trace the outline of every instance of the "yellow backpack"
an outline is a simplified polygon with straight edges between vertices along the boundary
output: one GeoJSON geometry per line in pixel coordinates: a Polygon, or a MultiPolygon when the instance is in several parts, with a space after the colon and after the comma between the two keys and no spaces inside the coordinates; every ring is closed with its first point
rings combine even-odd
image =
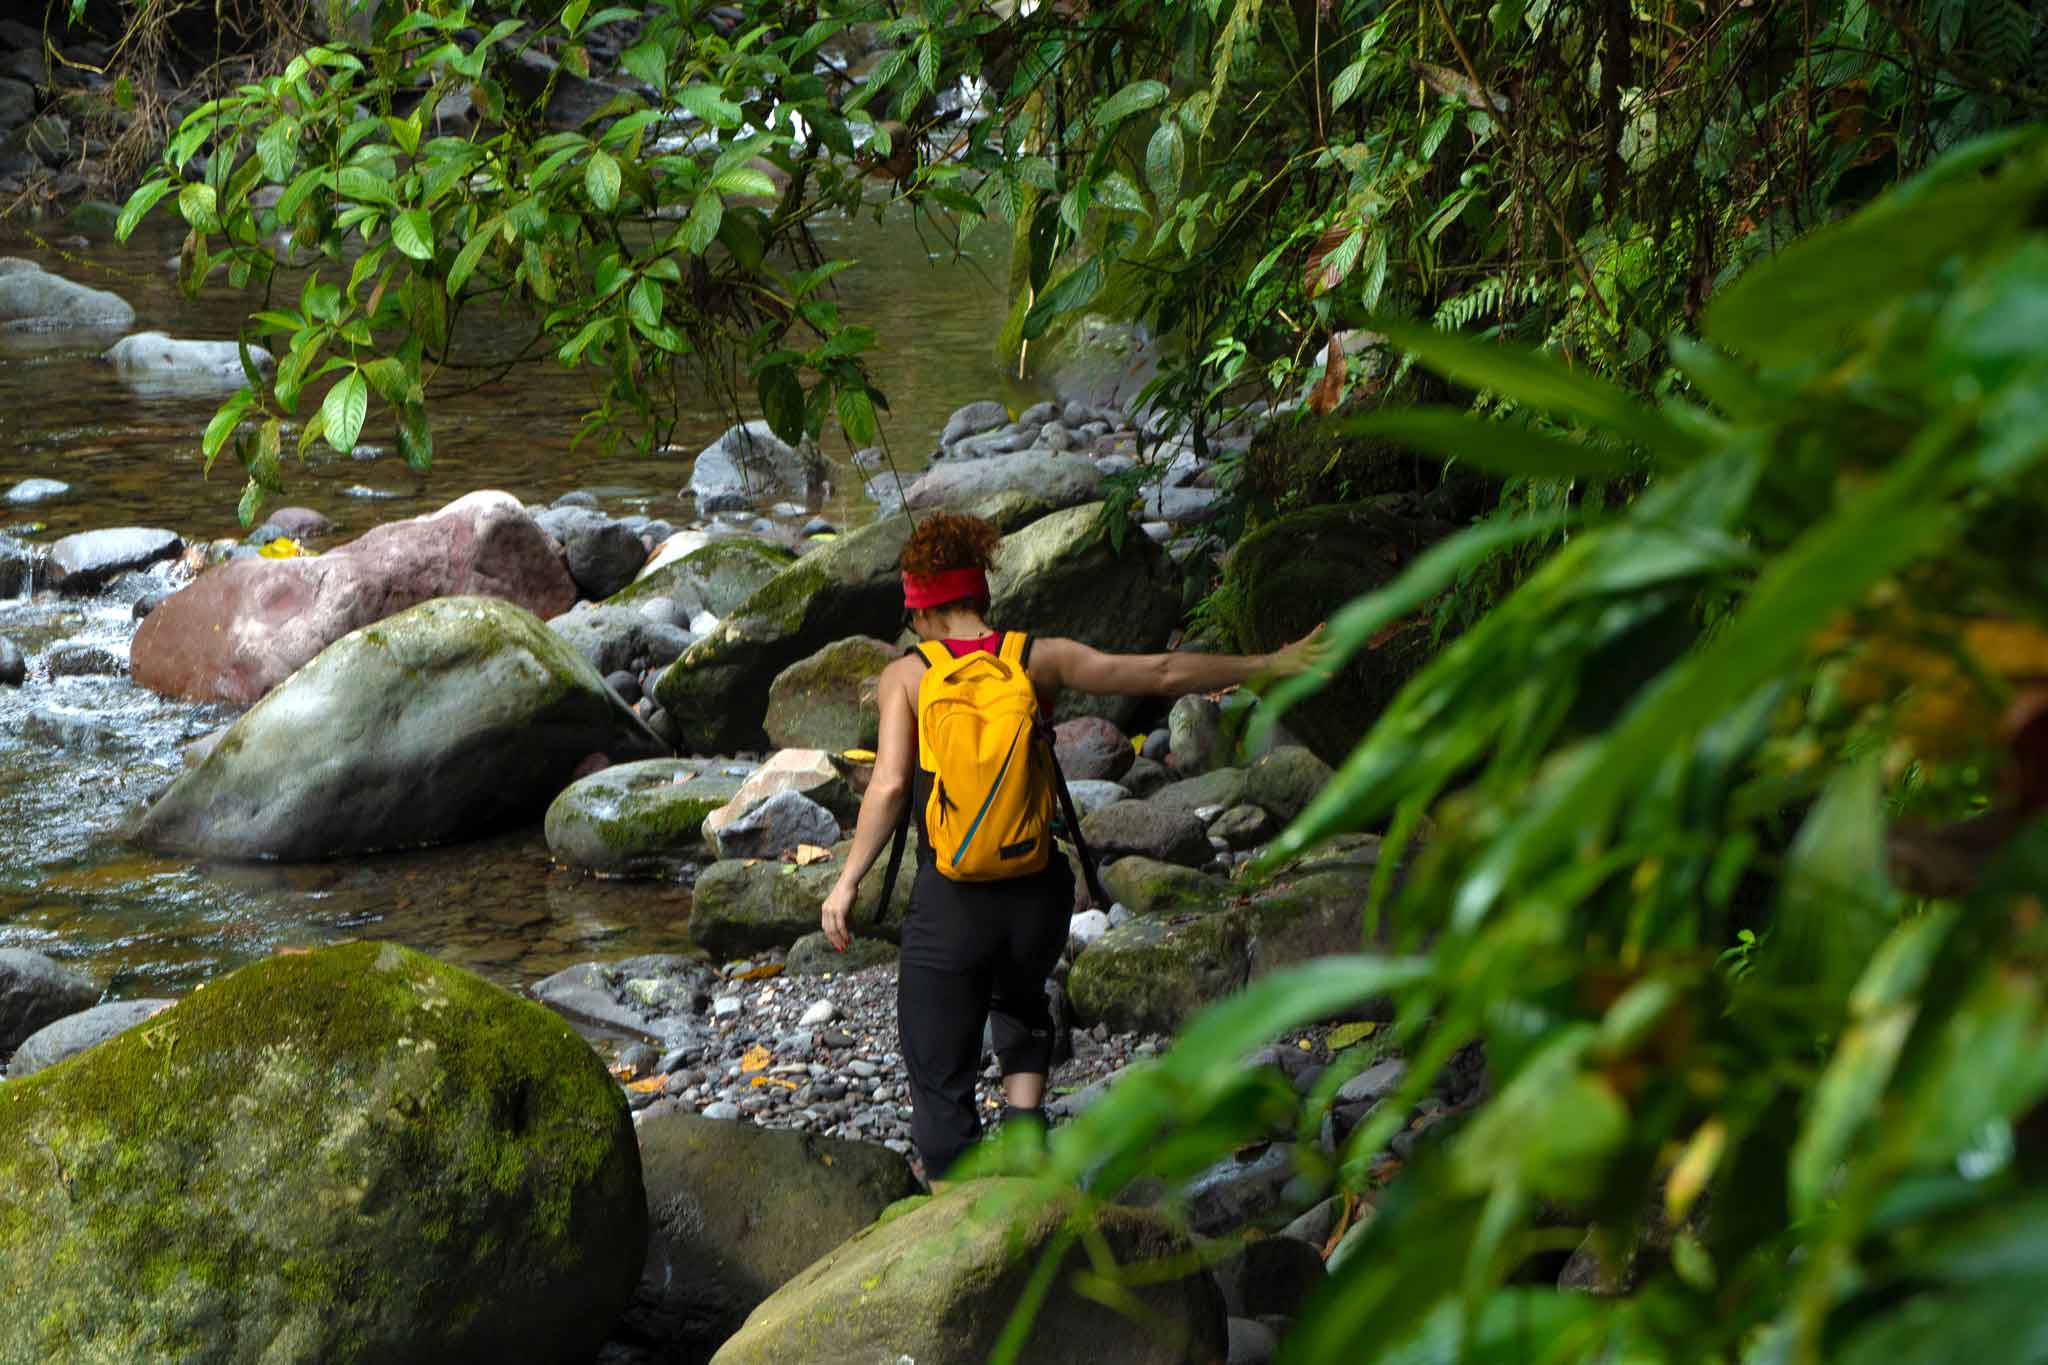
{"type": "MultiPolygon", "coordinates": [[[[1055,798],[1065,815],[1067,829],[1080,851],[1088,884],[1099,900],[1093,863],[1080,839],[1079,826],[1028,671],[1029,640],[1023,633],[1005,632],[995,654],[978,650],[956,658],[942,642],[925,642],[917,650],[927,665],[917,697],[918,764],[931,786],[924,807],[924,834],[941,875],[963,882],[993,881],[1028,875],[1044,868],[1052,855],[1055,798]]],[[[883,905],[893,889],[911,815],[906,809],[886,875],[883,905]]]]}

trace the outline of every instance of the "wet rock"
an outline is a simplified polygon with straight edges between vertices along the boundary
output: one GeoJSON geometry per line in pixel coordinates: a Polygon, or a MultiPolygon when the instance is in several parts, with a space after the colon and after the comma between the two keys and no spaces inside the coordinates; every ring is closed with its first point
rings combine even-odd
{"type": "Polygon", "coordinates": [[[22,1041],[8,1064],[6,1075],[9,1080],[17,1080],[67,1060],[147,1020],[176,1002],[165,999],[131,999],[92,1006],[46,1025],[22,1041]]]}
{"type": "Polygon", "coordinates": [[[529,988],[533,997],[573,1022],[602,1031],[677,1041],[689,1038],[698,1029],[697,1018],[709,1003],[711,990],[717,983],[716,973],[700,961],[674,954],[651,954],[602,963],[581,963],[553,974],[529,988]]]}
{"type": "Polygon", "coordinates": [[[543,825],[550,851],[557,860],[586,870],[617,875],[664,874],[703,857],[702,827],[705,816],[732,800],[748,777],[744,766],[723,760],[655,759],[616,765],[572,783],[550,803],[543,825]]]}
{"type": "MultiPolygon", "coordinates": [[[[1041,1198],[1022,1180],[966,1181],[841,1244],[762,1303],[713,1358],[715,1365],[752,1365],[820,1358],[817,1342],[829,1341],[835,1359],[961,1362],[982,1359],[1008,1320],[1040,1254],[1073,1211],[1065,1200],[1041,1198]]],[[[1183,1278],[1147,1281],[1130,1289],[1145,1312],[1144,1320],[1073,1293],[1064,1274],[1056,1277],[1030,1337],[1029,1358],[1046,1365],[1115,1361],[1123,1365],[1163,1365],[1222,1358],[1227,1337],[1220,1300],[1206,1276],[1196,1271],[1183,1278]]],[[[1193,1246],[1166,1218],[1141,1210],[1111,1206],[1101,1210],[1094,1228],[1119,1263],[1193,1263],[1193,1246]]]]}
{"type": "Polygon", "coordinates": [[[1076,1021],[1085,1024],[1102,1023],[1114,1030],[1170,1034],[1199,1009],[1242,985],[1248,973],[1248,940],[1244,920],[1233,912],[1221,911],[1176,922],[1138,915],[1111,930],[1075,958],[1067,983],[1076,1021]]]}
{"type": "MultiPolygon", "coordinates": [[[[664,598],[680,609],[685,622],[705,611],[719,618],[735,613],[746,599],[795,560],[783,547],[752,537],[733,537],[689,548],[687,553],[664,558],[666,549],[657,552],[631,584],[607,599],[606,605],[631,606],[644,610],[651,601],[664,598]]],[[[664,545],[678,544],[690,533],[684,533],[664,545]]]]}
{"type": "Polygon", "coordinates": [[[1333,776],[1333,770],[1310,750],[1300,746],[1282,746],[1261,758],[1249,769],[1244,798],[1260,807],[1282,822],[1293,821],[1333,776]]]}
{"type": "Polygon", "coordinates": [[[1149,521],[1163,522],[1171,527],[1201,525],[1213,520],[1223,509],[1222,494],[1214,488],[1151,486],[1143,490],[1137,505],[1137,514],[1149,521]]]}
{"type": "MultiPolygon", "coordinates": [[[[145,391],[181,392],[240,388],[246,381],[238,342],[176,339],[161,332],[145,331],[121,338],[101,356],[129,384],[145,391]]],[[[271,355],[261,347],[249,346],[249,356],[260,374],[275,368],[271,355]]]]}
{"type": "Polygon", "coordinates": [[[651,1234],[640,1289],[626,1319],[627,1330],[701,1358],[734,1333],[758,1304],[821,1257],[872,1224],[890,1204],[919,1192],[918,1183],[904,1157],[877,1143],[832,1139],[679,1113],[647,1121],[638,1128],[651,1234]]]}
{"type": "Polygon", "coordinates": [[[1248,849],[1263,843],[1279,830],[1279,826],[1265,810],[1258,806],[1246,803],[1229,808],[1208,827],[1212,838],[1221,840],[1225,846],[1233,851],[1248,849]]]}
{"type": "Polygon", "coordinates": [[[1171,751],[1170,731],[1163,726],[1147,733],[1140,754],[1141,758],[1162,764],[1171,751]]]}
{"type": "Polygon", "coordinates": [[[20,721],[20,734],[26,739],[81,754],[106,755],[121,753],[130,747],[130,739],[110,723],[91,716],[62,710],[39,708],[29,712],[20,721]]]}
{"type": "Polygon", "coordinates": [[[1074,780],[1070,778],[1068,782],[1069,793],[1073,800],[1078,814],[1084,818],[1095,811],[1131,798],[1129,790],[1117,782],[1094,780],[1074,780]]]}
{"type": "Polygon", "coordinates": [[[52,1070],[9,1084],[0,1122],[0,1290],[6,1303],[70,1304],[71,1314],[0,1313],[0,1359],[169,1359],[189,1352],[196,1322],[213,1351],[252,1358],[285,1342],[299,1359],[591,1359],[631,1294],[644,1254],[647,1215],[631,1124],[619,1090],[590,1049],[564,1022],[481,979],[391,944],[363,943],[268,959],[211,983],[153,1021],[52,1070]],[[75,1173],[67,1198],[48,1199],[51,1150],[75,1173]]]}
{"type": "MultiPolygon", "coordinates": [[[[1005,538],[998,551],[991,616],[1009,626],[1043,635],[1066,636],[1110,652],[1147,653],[1162,650],[1180,618],[1180,572],[1156,545],[1139,537],[1125,537],[1121,552],[1111,544],[1099,502],[1056,512],[1005,538]]],[[[1137,713],[1136,698],[1094,698],[1071,692],[1062,700],[1056,721],[1080,715],[1099,715],[1121,724],[1137,713]]]]}
{"type": "Polygon", "coordinates": [[[825,750],[874,749],[878,737],[879,711],[876,688],[879,674],[902,653],[892,644],[872,637],[856,636],[833,643],[781,671],[770,686],[763,726],[771,743],[779,748],[825,750]]]}
{"type": "Polygon", "coordinates": [[[664,666],[680,656],[690,642],[688,634],[678,627],[658,622],[636,610],[615,606],[586,607],[551,618],[548,627],[592,664],[601,674],[654,666],[664,666]]]}
{"type": "Polygon", "coordinates": [[[85,532],[63,537],[50,548],[49,571],[53,584],[66,593],[93,592],[119,574],[179,556],[185,544],[175,532],[158,528],[120,528],[85,532]]]}
{"type": "Polygon", "coordinates": [[[23,949],[0,948],[0,1053],[11,1053],[30,1036],[50,1024],[90,1007],[99,997],[100,991],[89,979],[39,953],[23,949]]]}
{"type": "Polygon", "coordinates": [[[0,686],[19,687],[25,682],[27,662],[23,651],[10,639],[0,635],[0,686]]]}
{"type": "Polygon", "coordinates": [[[1176,1197],[1186,1208],[1189,1226],[1202,1235],[1215,1235],[1261,1221],[1281,1206],[1283,1191],[1296,1172],[1291,1145],[1278,1142],[1253,1155],[1241,1152],[1230,1155],[1188,1181],[1176,1197]]]}
{"type": "Polygon", "coordinates": [[[38,264],[19,258],[0,258],[0,330],[26,331],[83,330],[122,330],[134,324],[134,309],[118,295],[79,284],[43,270],[38,264]]]}
{"type": "MultiPolygon", "coordinates": [[[[1354,953],[1364,950],[1364,914],[1374,874],[1374,864],[1323,867],[1287,873],[1256,893],[1244,911],[1257,937],[1258,949],[1254,963],[1254,975],[1261,975],[1275,968],[1333,953],[1354,953]]],[[[1378,839],[1365,835],[1376,849],[1378,839]]]]}
{"type": "Polygon", "coordinates": [[[143,622],[130,647],[134,678],[156,692],[189,700],[254,702],[335,641],[356,629],[431,599],[475,594],[505,599],[545,619],[565,612],[575,599],[575,586],[551,544],[515,499],[501,492],[479,490],[430,515],[391,523],[317,556],[237,561],[215,568],[165,602],[143,622]]]}
{"type": "MultiPolygon", "coordinates": [[[[439,598],[343,638],[240,719],[206,762],[182,775],[143,818],[136,835],[146,846],[223,856],[310,860],[386,848],[437,843],[499,829],[537,816],[593,753],[621,762],[658,755],[664,746],[603,683],[602,677],[530,613],[496,598],[439,598]]],[[[143,623],[145,631],[172,609],[169,602],[143,623]]]]}
{"type": "Polygon", "coordinates": [[[1170,747],[1176,771],[1184,778],[1199,776],[1229,762],[1229,746],[1224,734],[1221,710],[1216,702],[1204,696],[1190,695],[1179,698],[1170,710],[1168,721],[1170,747]]]}
{"type": "MultiPolygon", "coordinates": [[[[820,907],[836,880],[850,843],[834,846],[832,860],[805,866],[753,859],[721,860],[703,869],[694,886],[690,928],[692,939],[718,960],[730,960],[766,950],[791,946],[820,930],[820,907]]],[[[897,939],[909,898],[914,847],[906,851],[906,871],[898,880],[886,915],[879,903],[885,869],[881,858],[861,880],[850,922],[857,946],[865,938],[897,939]]],[[[826,971],[852,970],[853,953],[843,957],[825,948],[826,971]]]]}
{"type": "Polygon", "coordinates": [[[595,600],[608,598],[632,583],[649,554],[637,534],[619,522],[602,519],[593,524],[580,525],[569,531],[564,547],[570,574],[585,597],[595,600]]]}
{"type": "Polygon", "coordinates": [[[331,532],[333,528],[331,521],[321,513],[305,507],[290,506],[273,509],[265,514],[266,521],[275,526],[285,535],[300,541],[315,540],[331,532]]]}
{"type": "Polygon", "coordinates": [[[43,478],[30,478],[18,482],[9,489],[5,500],[12,505],[23,506],[35,505],[61,496],[70,490],[70,486],[60,481],[43,478]]]}
{"type": "Polygon", "coordinates": [[[1212,853],[1203,823],[1191,813],[1155,805],[1145,801],[1132,800],[1117,803],[1083,818],[1081,831],[1089,848],[1106,861],[1128,854],[1137,854],[1160,861],[1195,867],[1209,860],[1212,853]]]}
{"type": "Polygon", "coordinates": [[[1170,914],[1187,911],[1207,911],[1217,908],[1230,893],[1230,883],[1188,867],[1159,861],[1140,855],[1123,857],[1103,870],[1101,875],[1105,891],[1136,914],[1152,915],[1170,914]]]}
{"type": "Polygon", "coordinates": [[[639,676],[629,669],[622,669],[607,674],[605,678],[606,685],[628,705],[633,705],[642,699],[642,686],[639,676]]]}
{"type": "Polygon", "coordinates": [[[828,848],[839,840],[840,827],[829,810],[797,791],[784,791],[771,796],[721,828],[706,830],[718,857],[775,859],[806,844],[828,848]]]}
{"type": "Polygon", "coordinates": [[[1247,784],[1246,770],[1232,767],[1215,768],[1200,776],[1166,783],[1145,799],[1161,808],[1192,813],[1208,810],[1215,815],[1244,801],[1247,784]]]}
{"type": "Polygon", "coordinates": [[[1055,749],[1062,771],[1070,783],[1081,780],[1102,780],[1115,782],[1128,772],[1137,756],[1130,741],[1118,727],[1101,717],[1085,716],[1062,722],[1054,730],[1055,749]]]}
{"type": "Polygon", "coordinates": [[[1041,501],[1049,512],[1091,502],[1101,496],[1104,477],[1101,470],[1089,459],[1021,451],[937,466],[905,485],[903,505],[917,511],[966,508],[997,494],[1013,492],[1027,494],[1041,501]]]}
{"type": "Polygon", "coordinates": [[[1174,774],[1161,763],[1141,755],[1121,779],[1121,783],[1136,799],[1147,799],[1174,781],[1174,774]]]}
{"type": "MultiPolygon", "coordinates": [[[[32,172],[41,167],[60,168],[73,157],[74,142],[68,122],[56,114],[44,114],[0,137],[0,173],[32,172]]],[[[27,73],[18,66],[13,73],[17,78],[27,73]]]]}
{"type": "Polygon", "coordinates": [[[126,660],[109,648],[97,644],[67,642],[52,647],[43,657],[43,665],[51,678],[95,676],[125,677],[127,670],[126,660]]]}
{"type": "Polygon", "coordinates": [[[840,824],[850,826],[858,818],[859,800],[826,751],[814,749],[789,749],[776,752],[757,768],[725,806],[704,819],[706,834],[714,849],[716,836],[772,797],[790,792],[802,794],[827,809],[840,824]]]}
{"type": "Polygon", "coordinates": [[[796,449],[776,437],[765,420],[756,420],[734,427],[697,455],[688,487],[702,513],[735,510],[789,496],[807,497],[821,488],[826,476],[823,461],[808,440],[796,449]]]}
{"type": "Polygon", "coordinates": [[[1005,425],[1009,420],[1008,411],[1002,403],[990,399],[967,404],[954,411],[948,419],[939,438],[939,444],[942,448],[1005,425]]]}
{"type": "Polygon", "coordinates": [[[894,963],[897,957],[896,945],[884,939],[857,933],[843,953],[832,947],[822,931],[814,931],[796,940],[789,949],[784,970],[791,976],[811,976],[861,971],[869,967],[894,963]]]}

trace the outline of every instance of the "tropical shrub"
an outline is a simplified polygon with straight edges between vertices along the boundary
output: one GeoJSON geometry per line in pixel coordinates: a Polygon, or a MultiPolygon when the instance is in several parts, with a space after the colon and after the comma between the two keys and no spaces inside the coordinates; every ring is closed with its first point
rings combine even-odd
{"type": "MultiPolygon", "coordinates": [[[[1372,1222],[1285,1342],[1283,1360],[2043,1360],[2041,1217],[2048,1212],[2048,846],[2042,737],[2048,649],[2035,549],[2048,507],[2048,135],[2030,130],[1968,144],[1846,222],[1817,231],[1721,290],[1673,354],[1697,398],[1648,406],[1549,357],[1400,323],[1379,323],[1419,363],[1559,422],[1557,435],[1426,409],[1374,420],[1428,450],[1542,477],[1598,475],[1640,461],[1655,473],[1627,507],[1489,520],[1443,543],[1331,623],[1340,655],[1429,604],[1461,571],[1518,539],[1564,531],[1562,547],[1423,669],[1264,861],[1271,867],[1341,830],[1380,828],[1411,874],[1366,909],[1365,936],[1399,944],[1397,953],[1326,960],[1272,977],[1201,1015],[1155,1069],[1134,1073],[1052,1141],[1041,1177],[1111,1200],[1142,1176],[1182,1178],[1286,1123],[1305,1169],[1378,1201],[1372,1222]],[[1384,994],[1393,998],[1407,1079],[1326,1164],[1313,1140],[1345,1068],[1335,1067],[1305,1100],[1238,1059],[1275,1033],[1384,994]],[[1620,1253],[1653,1221],[1670,1231],[1669,1258],[1624,1299],[1570,1293],[1526,1279],[1591,1225],[1620,1253]],[[1451,1056],[1481,1043],[1493,1093],[1468,1119],[1397,1168],[1385,1146],[1451,1056]]],[[[1088,1283],[1109,1297],[1127,1269],[1097,1263],[1088,1283]]]]}

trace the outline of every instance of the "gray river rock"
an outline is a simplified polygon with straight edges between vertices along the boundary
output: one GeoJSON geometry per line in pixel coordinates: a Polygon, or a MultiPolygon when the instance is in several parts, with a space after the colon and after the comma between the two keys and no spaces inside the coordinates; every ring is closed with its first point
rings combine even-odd
{"type": "Polygon", "coordinates": [[[825,467],[815,447],[807,441],[794,448],[776,437],[765,420],[756,420],[733,427],[697,455],[688,486],[702,514],[741,509],[788,496],[807,497],[821,490],[825,477],[825,467]]]}
{"type": "Polygon", "coordinates": [[[119,574],[178,556],[185,544],[174,531],[159,528],[123,528],[83,532],[62,538],[51,548],[49,562],[52,580],[62,592],[77,593],[94,591],[119,574]]]}
{"type": "MultiPolygon", "coordinates": [[[[121,338],[101,356],[123,380],[144,391],[167,392],[230,390],[241,387],[246,379],[237,342],[173,338],[161,332],[145,331],[121,338]]],[[[252,344],[248,355],[260,375],[275,367],[269,351],[252,344]]]]}
{"type": "Polygon", "coordinates": [[[133,307],[115,293],[86,286],[43,270],[38,264],[19,258],[0,258],[0,331],[125,330],[136,320],[133,307]]]}
{"type": "Polygon", "coordinates": [[[439,598],[344,637],[243,716],[202,763],[179,778],[142,820],[136,838],[149,847],[232,857],[304,861],[444,842],[507,827],[538,815],[584,761],[598,753],[619,761],[657,756],[666,748],[618,699],[595,670],[527,611],[495,598],[439,598]]]}
{"type": "Polygon", "coordinates": [[[167,999],[131,999],[97,1005],[47,1024],[23,1041],[7,1066],[7,1079],[16,1080],[66,1060],[141,1023],[175,1003],[167,999]]]}

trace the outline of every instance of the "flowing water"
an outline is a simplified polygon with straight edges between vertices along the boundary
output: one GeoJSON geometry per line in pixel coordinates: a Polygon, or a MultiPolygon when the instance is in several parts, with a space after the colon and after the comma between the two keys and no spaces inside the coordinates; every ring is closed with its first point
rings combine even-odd
{"type": "MultiPolygon", "coordinates": [[[[150,585],[131,579],[123,590],[97,599],[24,598],[24,584],[0,582],[0,631],[31,657],[30,685],[0,689],[0,947],[29,947],[87,969],[116,997],[174,994],[272,950],[361,936],[396,940],[514,985],[580,960],[687,948],[688,892],[672,884],[593,880],[552,866],[537,826],[457,847],[301,866],[223,864],[149,854],[125,842],[124,827],[179,770],[181,745],[233,719],[231,709],[168,702],[132,685],[121,672],[48,678],[49,651],[63,644],[100,649],[110,670],[125,665],[133,598],[150,585]]],[[[237,535],[238,470],[202,479],[198,439],[220,396],[131,390],[96,356],[113,338],[0,336],[0,492],[30,476],[65,481],[69,493],[29,508],[0,507],[0,530],[42,522],[34,540],[121,524],[169,527],[192,541],[237,535]]],[[[688,458],[733,420],[711,399],[687,412],[672,442],[685,455],[647,459],[569,447],[592,397],[588,376],[547,363],[434,404],[435,466],[425,475],[408,470],[373,423],[355,457],[288,463],[282,504],[311,506],[335,522],[335,543],[383,522],[430,511],[477,487],[502,488],[532,503],[587,488],[611,511],[684,521],[688,458]]],[[[951,409],[990,395],[1022,399],[993,368],[991,342],[1001,311],[1002,239],[991,231],[958,260],[898,220],[838,223],[821,233],[827,249],[861,262],[838,277],[841,315],[874,326],[882,345],[870,368],[892,405],[884,428],[900,466],[918,468],[951,409]]],[[[166,264],[176,240],[141,236],[127,247],[45,244],[0,230],[0,255],[28,256],[54,272],[124,295],[137,309],[136,327],[196,338],[230,338],[251,300],[223,285],[187,301],[166,264]]],[[[842,448],[825,514],[844,525],[872,515],[842,448]]],[[[516,347],[523,338],[518,318],[493,322],[485,343],[516,347]]]]}

